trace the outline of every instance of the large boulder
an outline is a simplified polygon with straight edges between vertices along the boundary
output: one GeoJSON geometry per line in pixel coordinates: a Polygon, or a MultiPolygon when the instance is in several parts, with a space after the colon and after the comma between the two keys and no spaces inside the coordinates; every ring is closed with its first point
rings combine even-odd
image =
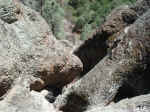
{"type": "Polygon", "coordinates": [[[120,7],[115,9],[107,16],[106,21],[102,26],[101,30],[102,30],[103,33],[107,35],[111,35],[115,33],[119,32],[127,26],[128,26],[134,22],[137,18],[138,17],[136,12],[134,10],[130,9],[128,5],[123,5],[125,6],[120,6],[120,7]]]}
{"type": "Polygon", "coordinates": [[[137,2],[132,5],[128,6],[129,5],[120,6],[120,7],[115,9],[110,13],[106,19],[106,20],[103,25],[94,32],[91,38],[87,40],[80,46],[76,49],[75,49],[74,53],[82,60],[84,67],[82,75],[86,74],[89,71],[108,53],[110,53],[112,48],[116,45],[115,42],[120,34],[121,31],[125,29],[124,28],[130,25],[139,17],[147,11],[150,7],[150,1],[148,0],[137,0],[137,2]]]}
{"type": "Polygon", "coordinates": [[[25,5],[38,12],[42,15],[49,25],[53,33],[58,40],[68,40],[70,44],[75,45],[73,46],[81,44],[81,41],[78,34],[72,32],[74,25],[71,21],[67,19],[66,14],[64,10],[61,5],[64,4],[63,1],[49,0],[18,0],[20,1],[25,5]]]}
{"type": "Polygon", "coordinates": [[[21,75],[29,75],[33,81],[32,81],[31,85],[31,89],[37,90],[41,90],[43,88],[48,85],[61,87],[70,82],[82,71],[82,64],[80,60],[76,56],[71,53],[71,49],[60,42],[56,40],[44,19],[37,13],[19,2],[10,0],[6,0],[10,2],[5,2],[5,0],[1,0],[0,3],[6,3],[4,4],[0,4],[0,9],[7,8],[11,3],[11,8],[7,10],[4,18],[0,15],[0,53],[1,51],[0,60],[0,97],[7,91],[9,87],[11,87],[13,81],[21,75]],[[14,20],[17,14],[11,13],[18,7],[17,19],[14,20]],[[11,20],[7,21],[5,18],[9,18],[11,20]],[[13,14],[15,15],[9,15],[9,13],[13,14]]]}
{"type": "Polygon", "coordinates": [[[78,81],[71,85],[67,88],[65,89],[63,94],[59,96],[55,103],[56,106],[66,112],[70,112],[68,111],[74,112],[75,108],[80,112],[86,109],[86,107],[94,105],[105,106],[107,105],[114,100],[117,93],[119,89],[120,88],[129,81],[130,82],[137,80],[141,76],[141,72],[142,72],[147,69],[149,69],[148,67],[150,63],[150,11],[149,9],[144,15],[139,18],[136,22],[123,30],[117,38],[116,42],[116,46],[113,47],[110,53],[105,56],[94,68],[78,81]]]}
{"type": "Polygon", "coordinates": [[[74,54],[78,56],[81,60],[82,61],[84,66],[83,73],[82,73],[83,75],[89,71],[105,56],[109,51],[113,45],[114,42],[117,37],[124,28],[132,24],[137,18],[138,17],[135,11],[131,9],[130,9],[128,5],[123,5],[125,6],[122,6],[113,10],[112,13],[110,13],[106,20],[106,22],[93,34],[92,38],[89,39],[82,44],[79,48],[75,49],[74,54]]]}

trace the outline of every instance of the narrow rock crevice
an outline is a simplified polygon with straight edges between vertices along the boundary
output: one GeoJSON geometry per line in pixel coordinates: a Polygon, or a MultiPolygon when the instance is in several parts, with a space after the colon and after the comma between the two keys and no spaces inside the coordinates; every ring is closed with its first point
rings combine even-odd
{"type": "Polygon", "coordinates": [[[134,78],[134,80],[132,80],[129,82],[125,82],[118,90],[118,92],[114,99],[114,102],[118,102],[124,99],[129,98],[135,97],[141,95],[147,94],[150,93],[150,84],[149,86],[150,78],[150,74],[149,76],[150,72],[150,67],[148,64],[149,68],[148,66],[147,69],[140,73],[138,74],[140,74],[138,78],[135,79],[136,75],[134,78]]]}

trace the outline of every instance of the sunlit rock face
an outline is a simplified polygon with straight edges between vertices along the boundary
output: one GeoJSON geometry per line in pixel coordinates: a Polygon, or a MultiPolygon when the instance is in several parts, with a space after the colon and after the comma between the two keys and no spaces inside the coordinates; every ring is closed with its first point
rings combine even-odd
{"type": "Polygon", "coordinates": [[[55,39],[48,25],[42,17],[37,13],[19,2],[11,0],[7,2],[1,0],[2,4],[0,4],[1,8],[5,15],[4,17],[2,12],[0,19],[0,53],[1,51],[0,60],[0,96],[4,95],[11,86],[13,82],[16,78],[24,76],[29,75],[31,79],[31,89],[36,90],[40,90],[48,85],[54,86],[52,85],[57,85],[57,87],[61,87],[72,81],[82,70],[82,64],[80,60],[76,56],[71,53],[71,49],[55,39]],[[16,10],[19,10],[19,13],[15,13],[16,10]],[[6,19],[9,18],[10,20],[6,19]]]}
{"type": "Polygon", "coordinates": [[[15,83],[13,87],[5,97],[5,99],[1,101],[0,102],[0,112],[17,112],[15,111],[24,112],[61,112],[59,111],[58,110],[54,108],[53,104],[50,104],[41,93],[34,91],[30,91],[30,90],[27,83],[29,82],[25,79],[20,79],[16,81],[18,83],[15,83]]]}

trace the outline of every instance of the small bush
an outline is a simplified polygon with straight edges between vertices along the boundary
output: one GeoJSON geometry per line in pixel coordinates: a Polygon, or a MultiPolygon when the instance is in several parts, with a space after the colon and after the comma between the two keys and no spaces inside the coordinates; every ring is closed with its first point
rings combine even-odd
{"type": "Polygon", "coordinates": [[[80,37],[81,40],[86,40],[90,37],[93,35],[91,34],[95,31],[91,28],[93,27],[89,24],[86,24],[83,29],[82,33],[80,37]]]}
{"type": "Polygon", "coordinates": [[[75,31],[77,31],[78,33],[79,30],[84,32],[89,28],[86,28],[87,24],[89,24],[90,25],[92,29],[96,29],[98,27],[104,22],[105,18],[111,11],[113,9],[119,6],[119,5],[132,3],[136,1],[137,0],[70,0],[68,1],[68,5],[70,5],[74,10],[73,16],[77,18],[75,24],[74,32],[75,31]],[[87,29],[84,29],[85,28],[87,29]]]}
{"type": "Polygon", "coordinates": [[[55,35],[57,39],[64,39],[65,37],[64,27],[64,23],[63,22],[65,13],[64,11],[56,1],[57,0],[44,0],[44,2],[42,10],[42,15],[46,20],[50,26],[54,35],[55,35]]]}

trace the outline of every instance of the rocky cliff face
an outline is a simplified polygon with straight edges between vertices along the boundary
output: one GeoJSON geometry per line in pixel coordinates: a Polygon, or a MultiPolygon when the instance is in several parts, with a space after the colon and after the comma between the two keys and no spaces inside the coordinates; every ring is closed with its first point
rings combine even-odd
{"type": "Polygon", "coordinates": [[[150,16],[150,11],[147,11],[147,12],[131,25],[123,30],[115,41],[117,45],[112,48],[111,52],[104,57],[94,68],[78,81],[65,90],[64,96],[60,96],[57,101],[56,99],[56,105],[58,105],[64,110],[69,108],[69,109],[77,103],[79,103],[75,101],[76,103],[73,103],[74,99],[78,98],[88,104],[84,106],[91,105],[106,105],[113,101],[120,87],[126,83],[126,82],[130,84],[132,81],[137,80],[140,76],[142,71],[146,70],[144,69],[149,69],[148,66],[150,64],[149,53],[150,45],[149,24],[150,16]],[[64,104],[63,104],[64,100],[59,100],[65,98],[65,99],[70,98],[71,101],[64,104]],[[66,107],[64,105],[70,105],[66,107]]]}
{"type": "Polygon", "coordinates": [[[137,13],[133,10],[128,7],[130,6],[125,5],[113,10],[111,14],[109,14],[105,23],[98,29],[93,34],[91,38],[83,43],[79,48],[75,49],[74,53],[81,59],[84,65],[84,70],[82,74],[84,74],[83,75],[91,70],[103,57],[107,55],[107,53],[111,52],[111,48],[116,45],[114,45],[114,41],[116,38],[124,28],[132,24],[137,18],[137,13]]]}
{"type": "Polygon", "coordinates": [[[80,60],[76,56],[71,53],[71,48],[66,46],[62,43],[56,40],[52,34],[47,24],[43,18],[39,14],[32,10],[26,7],[18,2],[14,2],[10,0],[10,2],[2,1],[6,4],[1,4],[1,9],[6,17],[1,16],[0,25],[1,32],[0,34],[1,40],[0,44],[1,50],[1,54],[0,58],[1,62],[0,73],[0,80],[1,78],[0,84],[1,90],[0,95],[3,95],[6,91],[11,85],[15,79],[19,77],[23,77],[27,75],[32,77],[31,80],[34,80],[31,85],[31,89],[37,90],[41,90],[41,89],[49,84],[52,85],[56,85],[60,87],[73,80],[75,76],[79,75],[80,71],[82,71],[82,64],[80,60]],[[19,13],[11,12],[15,9],[19,10],[19,13]],[[5,8],[9,10],[5,11],[5,8]],[[10,20],[5,19],[9,18],[10,20]],[[14,18],[16,18],[15,20],[14,22],[14,18]],[[7,8],[12,7],[9,9],[7,8]]]}
{"type": "Polygon", "coordinates": [[[149,77],[150,69],[150,5],[148,0],[140,0],[132,6],[127,6],[127,5],[114,9],[107,18],[105,22],[101,25],[89,40],[85,41],[82,45],[75,49],[66,40],[60,41],[56,39],[48,25],[40,14],[36,12],[36,6],[37,8],[42,1],[31,1],[38,3],[31,6],[35,11],[22,4],[23,3],[29,5],[31,0],[24,1],[22,0],[0,0],[0,65],[0,112],[80,112],[132,112],[150,112],[149,98],[150,86],[149,87],[150,75],[149,77]],[[125,98],[135,97],[130,99],[125,99],[125,98]]]}
{"type": "Polygon", "coordinates": [[[62,40],[67,40],[65,39],[69,40],[69,44],[72,45],[72,44],[75,45],[73,46],[78,45],[82,42],[78,39],[80,38],[77,38],[77,34],[72,32],[73,28],[74,25],[65,17],[66,13],[62,7],[61,8],[61,3],[64,2],[53,0],[20,0],[23,4],[31,8],[32,9],[36,10],[43,18],[44,16],[44,18],[50,27],[51,30],[53,34],[57,39],[62,40]]]}

